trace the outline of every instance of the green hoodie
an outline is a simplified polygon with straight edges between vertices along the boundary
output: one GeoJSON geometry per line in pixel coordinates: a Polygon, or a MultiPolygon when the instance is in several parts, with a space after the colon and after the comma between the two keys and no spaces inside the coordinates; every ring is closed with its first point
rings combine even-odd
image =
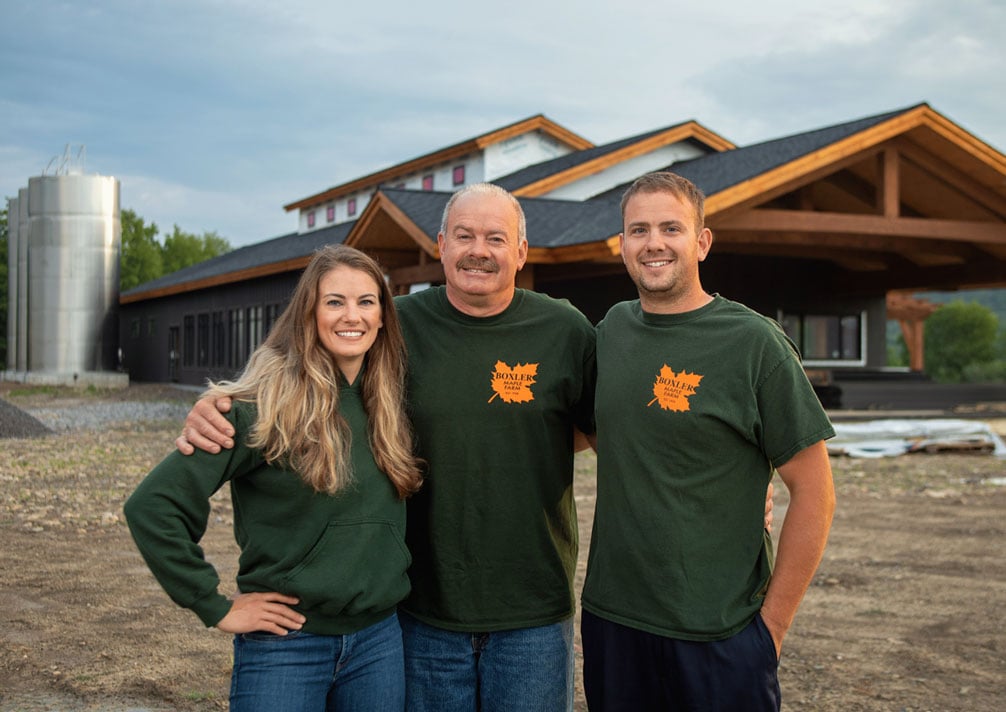
{"type": "Polygon", "coordinates": [[[228,418],[236,427],[235,447],[215,455],[200,451],[189,457],[175,451],[150,472],[125,504],[125,513],[132,535],[149,568],[174,602],[195,612],[207,627],[215,625],[229,612],[232,603],[216,590],[220,579],[198,545],[205,530],[210,510],[208,498],[229,480],[231,484],[235,537],[241,549],[237,586],[241,593],[273,591],[297,597],[301,602],[293,607],[307,618],[303,631],[331,636],[358,631],[387,617],[410,590],[406,572],[411,560],[404,541],[405,505],[384,473],[378,469],[369,446],[367,418],[357,384],[340,388],[340,411],[352,430],[353,481],[336,495],[318,494],[293,471],[266,463],[260,451],[245,446],[257,413],[252,404],[236,402],[228,418]]]}

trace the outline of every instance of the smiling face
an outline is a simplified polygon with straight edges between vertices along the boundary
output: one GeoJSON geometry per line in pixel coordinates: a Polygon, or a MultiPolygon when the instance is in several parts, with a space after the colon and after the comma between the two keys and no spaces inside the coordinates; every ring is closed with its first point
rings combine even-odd
{"type": "Polygon", "coordinates": [[[514,298],[516,272],[523,267],[527,256],[527,242],[519,237],[519,219],[513,204],[504,196],[494,194],[471,193],[460,196],[454,203],[447,217],[446,230],[438,235],[438,244],[445,273],[448,299],[459,310],[472,316],[487,316],[502,312],[514,298]]]}
{"type": "Polygon", "coordinates": [[[697,231],[695,208],[669,191],[637,192],[626,202],[624,214],[624,231],[620,236],[622,259],[630,276],[637,287],[643,309],[652,313],[679,313],[695,309],[709,301],[710,297],[703,291],[699,277],[698,264],[706,258],[712,242],[712,233],[706,228],[697,231]]]}
{"type": "Polygon", "coordinates": [[[374,343],[383,324],[383,311],[379,297],[381,292],[379,286],[368,273],[346,266],[338,266],[325,274],[319,282],[317,303],[315,309],[316,324],[320,343],[331,356],[349,383],[354,382],[362,366],[366,353],[374,343]]]}

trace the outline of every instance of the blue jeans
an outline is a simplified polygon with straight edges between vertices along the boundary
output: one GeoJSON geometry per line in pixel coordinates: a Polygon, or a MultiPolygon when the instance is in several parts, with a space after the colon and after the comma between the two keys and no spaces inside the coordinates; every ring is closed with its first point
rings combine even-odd
{"type": "Polygon", "coordinates": [[[405,649],[407,708],[411,712],[564,712],[573,710],[573,685],[574,671],[572,619],[546,626],[483,633],[455,632],[428,625],[404,613],[400,613],[405,649]]]}
{"type": "Polygon", "coordinates": [[[353,634],[326,636],[294,631],[282,636],[265,633],[253,633],[235,636],[230,708],[232,712],[335,712],[401,712],[405,705],[404,665],[401,629],[396,614],[353,634]]]}

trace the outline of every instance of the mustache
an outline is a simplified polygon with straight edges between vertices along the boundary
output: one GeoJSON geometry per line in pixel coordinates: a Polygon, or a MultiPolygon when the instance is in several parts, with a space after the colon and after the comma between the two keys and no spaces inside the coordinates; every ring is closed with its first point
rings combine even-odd
{"type": "Polygon", "coordinates": [[[490,258],[485,258],[465,257],[458,261],[456,265],[457,269],[461,270],[468,269],[472,269],[496,273],[500,270],[499,264],[494,260],[490,258]]]}

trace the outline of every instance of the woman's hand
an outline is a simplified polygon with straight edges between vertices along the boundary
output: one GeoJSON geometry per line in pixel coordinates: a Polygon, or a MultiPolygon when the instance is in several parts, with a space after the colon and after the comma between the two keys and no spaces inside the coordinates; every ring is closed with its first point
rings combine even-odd
{"type": "Polygon", "coordinates": [[[230,611],[214,627],[227,633],[238,634],[258,631],[272,633],[278,635],[285,635],[291,630],[299,630],[307,618],[288,606],[298,604],[299,599],[278,593],[277,592],[235,594],[230,611]]]}

